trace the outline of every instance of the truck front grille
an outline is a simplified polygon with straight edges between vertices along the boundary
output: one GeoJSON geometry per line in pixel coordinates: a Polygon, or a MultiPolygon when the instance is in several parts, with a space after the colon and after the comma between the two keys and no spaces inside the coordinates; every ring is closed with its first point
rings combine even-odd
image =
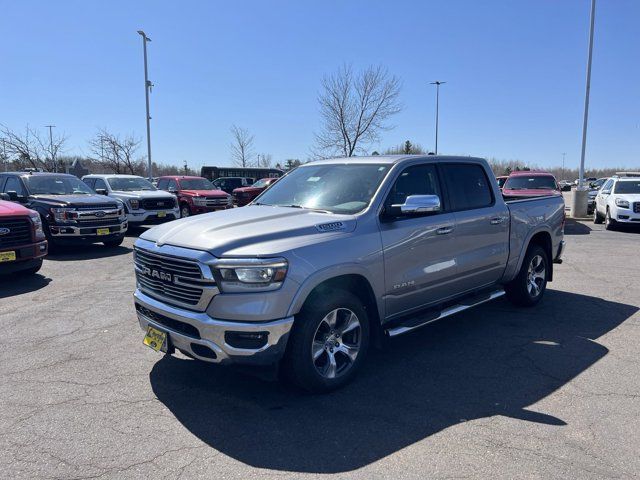
{"type": "Polygon", "coordinates": [[[8,229],[8,232],[0,236],[0,249],[11,247],[19,246],[32,243],[31,228],[31,223],[29,219],[25,218],[2,218],[0,221],[0,231],[4,232],[8,229]]]}
{"type": "Polygon", "coordinates": [[[210,207],[221,206],[225,206],[229,203],[228,202],[226,197],[206,197],[206,205],[210,207]]]}
{"type": "Polygon", "coordinates": [[[171,209],[175,208],[176,203],[175,202],[175,198],[171,197],[170,198],[150,199],[146,199],[141,202],[142,208],[146,210],[162,210],[171,209]]]}
{"type": "Polygon", "coordinates": [[[635,202],[634,205],[633,209],[634,213],[640,213],[640,202],[635,202]]]}
{"type": "Polygon", "coordinates": [[[215,287],[215,281],[204,278],[200,267],[196,261],[154,253],[136,247],[134,254],[134,260],[137,280],[139,289],[150,296],[168,303],[194,309],[204,309],[206,305],[202,306],[201,302],[206,290],[210,290],[215,287]]]}

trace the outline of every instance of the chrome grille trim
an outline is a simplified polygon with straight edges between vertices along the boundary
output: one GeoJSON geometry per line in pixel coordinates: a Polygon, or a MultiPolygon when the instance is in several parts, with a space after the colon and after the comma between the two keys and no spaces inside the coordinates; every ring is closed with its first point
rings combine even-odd
{"type": "Polygon", "coordinates": [[[212,275],[210,268],[197,258],[207,253],[167,246],[163,247],[139,239],[137,243],[149,243],[153,249],[141,248],[138,244],[134,248],[134,263],[138,288],[144,293],[156,299],[169,304],[196,311],[205,311],[212,298],[219,293],[218,289],[212,275]],[[188,257],[173,255],[174,250],[180,253],[187,253],[188,257]],[[156,272],[155,276],[150,275],[148,271],[156,272]],[[159,278],[165,275],[170,275],[170,278],[159,278]]]}

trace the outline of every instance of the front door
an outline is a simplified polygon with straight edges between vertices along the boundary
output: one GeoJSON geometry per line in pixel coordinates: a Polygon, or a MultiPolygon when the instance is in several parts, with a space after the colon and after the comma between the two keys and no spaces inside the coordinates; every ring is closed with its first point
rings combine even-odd
{"type": "Polygon", "coordinates": [[[454,214],[447,211],[447,206],[443,194],[436,165],[426,163],[407,167],[397,178],[385,202],[385,209],[380,224],[385,266],[385,306],[388,318],[399,316],[441,300],[455,290],[456,270],[456,263],[450,243],[455,235],[455,225],[454,214]],[[409,195],[439,195],[442,204],[441,211],[427,214],[408,216],[392,216],[390,206],[403,204],[409,195]]]}

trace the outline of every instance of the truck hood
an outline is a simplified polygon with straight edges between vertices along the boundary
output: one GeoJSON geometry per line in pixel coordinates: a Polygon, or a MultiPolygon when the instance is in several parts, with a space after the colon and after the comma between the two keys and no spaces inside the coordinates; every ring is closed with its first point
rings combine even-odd
{"type": "Polygon", "coordinates": [[[114,191],[111,193],[119,198],[128,199],[142,199],[171,198],[175,197],[171,194],[161,190],[155,191],[143,190],[138,191],[114,191]]]}
{"type": "Polygon", "coordinates": [[[0,217],[6,216],[25,215],[29,215],[32,211],[19,204],[13,202],[0,200],[0,217]]]}
{"type": "Polygon", "coordinates": [[[41,194],[39,195],[33,195],[29,198],[42,202],[65,206],[72,205],[70,206],[85,205],[100,205],[109,204],[118,205],[117,200],[111,199],[102,195],[53,195],[41,194]]]}
{"type": "Polygon", "coordinates": [[[215,196],[222,197],[226,198],[228,194],[221,190],[181,190],[180,193],[185,195],[192,196],[215,196]]]}
{"type": "Polygon", "coordinates": [[[233,190],[234,195],[235,194],[242,193],[258,193],[264,190],[266,188],[262,187],[253,187],[250,186],[246,187],[240,187],[233,190]]]}
{"type": "Polygon", "coordinates": [[[248,206],[180,219],[153,228],[140,235],[142,239],[155,242],[159,245],[169,245],[206,251],[217,257],[234,256],[256,257],[275,255],[306,245],[324,241],[339,235],[345,235],[355,230],[356,222],[355,216],[331,214],[296,208],[264,206],[248,206]]]}

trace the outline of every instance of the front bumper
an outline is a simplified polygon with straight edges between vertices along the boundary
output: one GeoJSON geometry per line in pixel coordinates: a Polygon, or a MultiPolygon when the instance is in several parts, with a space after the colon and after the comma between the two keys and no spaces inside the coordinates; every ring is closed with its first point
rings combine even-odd
{"type": "Polygon", "coordinates": [[[129,210],[127,213],[127,220],[132,224],[160,224],[180,218],[180,210],[177,208],[156,211],[152,210],[129,210]],[[162,217],[158,216],[159,212],[164,212],[166,216],[162,217]]]}
{"type": "Polygon", "coordinates": [[[0,252],[12,251],[16,252],[16,260],[14,261],[0,263],[0,274],[4,274],[22,271],[36,266],[48,252],[48,242],[45,240],[34,243],[17,247],[6,248],[0,249],[0,252]]]}
{"type": "Polygon", "coordinates": [[[634,205],[631,203],[630,208],[626,208],[616,207],[611,210],[611,215],[614,220],[619,223],[636,224],[640,225],[640,212],[634,212],[634,205]]]}
{"type": "Polygon", "coordinates": [[[128,223],[126,220],[122,222],[115,222],[104,225],[50,225],[48,228],[52,239],[59,240],[78,240],[99,241],[117,236],[122,235],[127,231],[128,223]],[[99,229],[101,231],[108,228],[110,234],[98,234],[99,229]]]}
{"type": "Polygon", "coordinates": [[[139,325],[146,332],[148,325],[168,333],[171,348],[175,348],[201,360],[214,363],[237,364],[269,365],[278,361],[284,353],[289,334],[294,321],[293,317],[263,322],[241,322],[215,319],[205,313],[190,311],[165,304],[143,293],[137,289],[134,294],[134,299],[139,325]],[[228,335],[255,334],[266,338],[264,345],[254,348],[238,348],[227,343],[228,335]]]}
{"type": "Polygon", "coordinates": [[[215,206],[200,206],[190,205],[189,207],[192,215],[208,213],[221,210],[225,210],[233,207],[233,205],[215,206]]]}

